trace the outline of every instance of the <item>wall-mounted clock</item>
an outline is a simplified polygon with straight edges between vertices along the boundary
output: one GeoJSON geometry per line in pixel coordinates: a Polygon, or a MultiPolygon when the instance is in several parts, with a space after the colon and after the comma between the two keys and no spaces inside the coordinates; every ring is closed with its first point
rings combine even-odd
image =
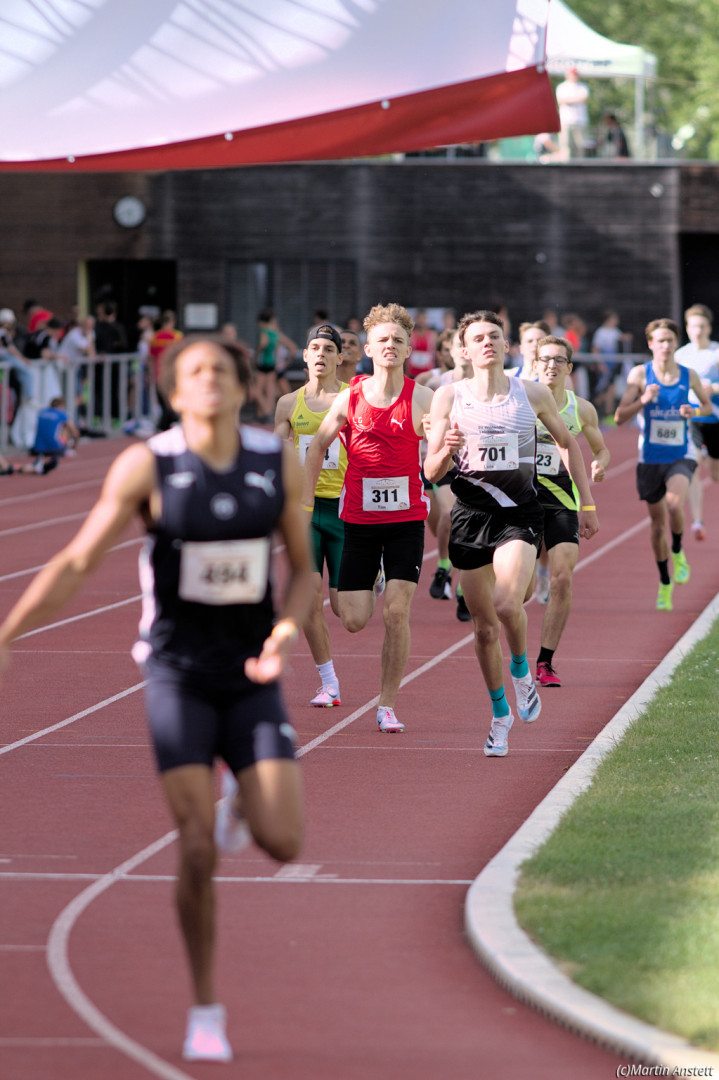
{"type": "Polygon", "coordinates": [[[116,222],[121,226],[127,228],[133,228],[139,226],[145,219],[147,212],[144,202],[138,197],[132,195],[128,195],[119,199],[115,204],[113,208],[113,216],[116,222]]]}

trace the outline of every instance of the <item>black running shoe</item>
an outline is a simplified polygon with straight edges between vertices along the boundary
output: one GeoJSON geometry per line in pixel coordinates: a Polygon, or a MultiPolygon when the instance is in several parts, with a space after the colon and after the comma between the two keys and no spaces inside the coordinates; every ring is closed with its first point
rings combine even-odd
{"type": "Polygon", "coordinates": [[[451,599],[451,572],[442,568],[438,568],[435,573],[429,588],[430,597],[437,599],[451,599]]]}
{"type": "Polygon", "coordinates": [[[457,603],[456,616],[459,621],[464,622],[470,622],[472,618],[465,601],[463,595],[457,595],[457,603]]]}

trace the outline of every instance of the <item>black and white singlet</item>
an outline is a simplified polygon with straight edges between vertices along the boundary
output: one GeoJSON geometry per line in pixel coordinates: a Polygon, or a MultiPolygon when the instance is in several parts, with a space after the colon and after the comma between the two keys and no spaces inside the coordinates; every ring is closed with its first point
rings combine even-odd
{"type": "Polygon", "coordinates": [[[181,425],[151,438],[147,444],[155,456],[161,497],[161,519],[149,529],[140,558],[140,579],[143,597],[140,637],[132,651],[138,664],[153,659],[187,671],[233,677],[242,673],[246,657],[257,654],[272,629],[273,611],[270,577],[271,536],[284,507],[281,441],[271,433],[248,427],[240,428],[241,448],[235,464],[225,472],[216,472],[187,448],[181,425]]]}
{"type": "Polygon", "coordinates": [[[480,401],[470,389],[467,380],[456,382],[455,396],[450,413],[450,425],[456,424],[466,437],[465,444],[455,457],[457,473],[451,484],[452,492],[465,504],[478,510],[490,510],[498,507],[511,508],[535,501],[537,497],[535,461],[536,445],[536,415],[528,399],[522,380],[510,377],[508,393],[502,401],[492,404],[480,401]]]}

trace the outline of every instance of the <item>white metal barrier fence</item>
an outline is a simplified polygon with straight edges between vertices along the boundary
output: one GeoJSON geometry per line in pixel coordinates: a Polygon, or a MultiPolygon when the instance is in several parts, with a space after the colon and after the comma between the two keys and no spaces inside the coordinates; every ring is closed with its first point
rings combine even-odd
{"type": "MultiPolygon", "coordinates": [[[[85,359],[81,362],[30,360],[27,367],[32,377],[33,390],[30,402],[21,401],[19,409],[27,409],[32,414],[55,398],[62,397],[68,417],[82,429],[90,429],[110,435],[121,433],[125,425],[146,421],[149,425],[157,416],[157,398],[150,374],[149,358],[136,354],[119,354],[85,359]]],[[[17,397],[11,387],[10,373],[15,365],[4,358],[7,354],[0,353],[0,452],[13,445],[20,449],[29,449],[27,438],[17,433],[32,426],[32,416],[26,416],[26,424],[17,423],[11,432],[17,397]]]]}

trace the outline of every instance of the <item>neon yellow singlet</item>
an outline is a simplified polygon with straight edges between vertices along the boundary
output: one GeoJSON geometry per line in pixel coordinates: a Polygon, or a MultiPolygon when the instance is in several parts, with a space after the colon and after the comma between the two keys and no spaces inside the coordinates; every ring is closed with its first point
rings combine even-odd
{"type": "MultiPolygon", "coordinates": [[[[554,441],[544,425],[538,420],[537,425],[537,476],[540,483],[539,496],[542,505],[552,507],[560,506],[570,510],[579,510],[579,494],[559,455],[559,452],[554,441]]],[[[566,402],[559,411],[570,433],[576,438],[582,430],[576,396],[573,391],[566,390],[566,402]]]]}
{"type": "MultiPolygon", "coordinates": [[[[316,498],[340,498],[347,464],[346,448],[338,436],[326,451],[322,469],[315,491],[316,498]]],[[[300,463],[304,465],[307,448],[329,409],[319,412],[310,411],[305,402],[305,386],[298,391],[295,407],[289,420],[293,433],[294,443],[300,458],[300,463]]],[[[349,385],[342,382],[341,391],[349,385]]]]}

